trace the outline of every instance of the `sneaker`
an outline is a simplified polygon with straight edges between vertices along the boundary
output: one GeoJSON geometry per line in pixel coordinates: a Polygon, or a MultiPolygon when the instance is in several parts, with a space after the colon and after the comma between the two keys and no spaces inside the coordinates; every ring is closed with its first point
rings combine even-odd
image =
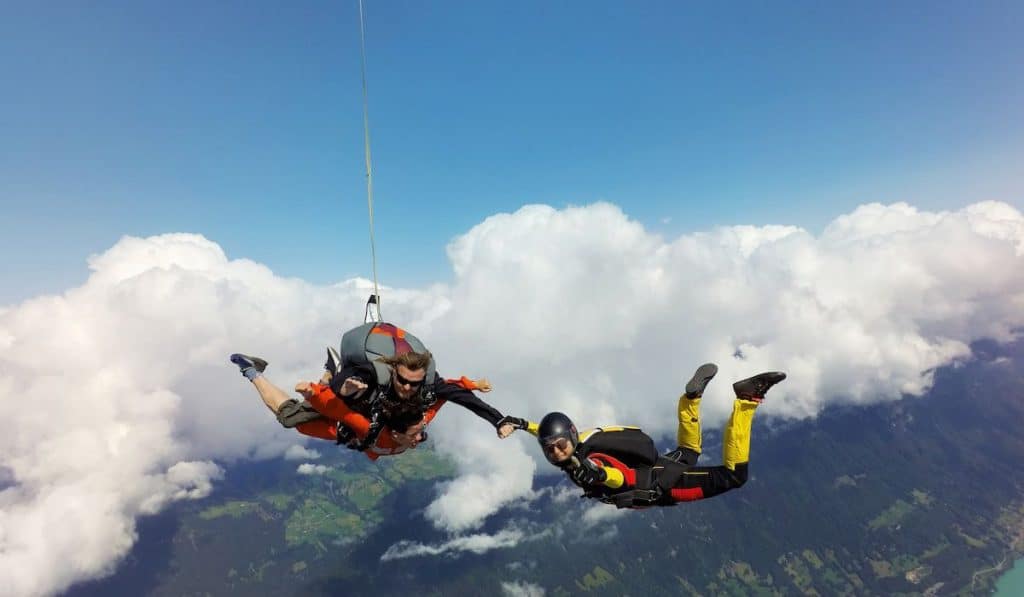
{"type": "Polygon", "coordinates": [[[702,394],[707,385],[717,373],[718,367],[712,363],[708,363],[699,367],[685,386],[685,394],[687,398],[699,398],[702,394]]]}
{"type": "Polygon", "coordinates": [[[260,358],[238,353],[236,353],[229,356],[232,363],[236,364],[243,372],[247,369],[252,368],[261,373],[263,373],[268,365],[267,361],[260,358]]]}
{"type": "Polygon", "coordinates": [[[342,365],[342,360],[338,352],[332,347],[327,347],[327,358],[324,367],[332,376],[336,376],[342,365]]]}
{"type": "Polygon", "coordinates": [[[757,402],[761,402],[764,398],[767,391],[774,385],[786,379],[786,374],[782,372],[765,372],[743,380],[738,381],[733,384],[733,388],[737,398],[757,402]]]}

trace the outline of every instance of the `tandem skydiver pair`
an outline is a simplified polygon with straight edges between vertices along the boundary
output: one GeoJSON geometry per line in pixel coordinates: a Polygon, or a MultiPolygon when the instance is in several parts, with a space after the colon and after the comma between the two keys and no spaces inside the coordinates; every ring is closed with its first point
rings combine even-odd
{"type": "Polygon", "coordinates": [[[427,438],[425,428],[447,401],[459,404],[494,426],[500,438],[507,438],[514,430],[514,425],[496,409],[474,394],[474,390],[484,392],[491,391],[487,380],[474,380],[464,377],[446,380],[437,374],[432,355],[415,336],[389,323],[369,322],[343,334],[340,352],[328,347],[324,374],[319,383],[303,382],[295,385],[295,391],[302,395],[302,401],[292,398],[263,375],[268,363],[263,359],[239,353],[232,354],[230,359],[255,386],[263,401],[282,425],[310,436],[333,441],[363,452],[372,460],[384,455],[395,455],[414,448],[427,438]]]}
{"type": "Polygon", "coordinates": [[[321,383],[299,383],[295,388],[305,399],[300,403],[262,376],[268,364],[260,358],[236,353],[230,358],[254,384],[265,404],[275,413],[280,424],[304,434],[333,441],[364,452],[370,459],[403,453],[427,439],[425,428],[447,400],[463,406],[492,424],[502,440],[519,428],[536,436],[546,459],[584,490],[584,496],[623,508],[663,506],[712,497],[742,486],[748,478],[751,427],[755,412],[770,388],[786,378],[785,372],[765,372],[732,384],[736,398],[723,435],[723,465],[708,467],[695,466],[702,451],[700,405],[704,390],[719,368],[710,362],[698,368],[678,400],[677,448],[662,456],[656,448],[653,439],[635,426],[609,426],[578,432],[568,415],[558,412],[547,413],[538,424],[522,418],[505,416],[473,393],[490,391],[487,380],[445,379],[437,374],[431,354],[415,336],[389,323],[371,322],[344,333],[340,353],[330,348],[321,383]]]}

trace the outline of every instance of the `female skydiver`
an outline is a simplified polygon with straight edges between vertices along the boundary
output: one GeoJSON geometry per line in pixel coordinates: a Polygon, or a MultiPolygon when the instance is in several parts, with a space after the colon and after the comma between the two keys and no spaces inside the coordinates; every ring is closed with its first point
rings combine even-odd
{"type": "Polygon", "coordinates": [[[584,489],[585,496],[624,508],[673,505],[680,502],[709,498],[741,486],[747,481],[751,425],[755,410],[772,386],[786,378],[783,372],[766,372],[734,383],[735,400],[732,413],[725,427],[723,439],[723,465],[710,467],[695,467],[701,448],[699,407],[704,388],[717,372],[717,366],[709,363],[698,368],[678,402],[677,449],[663,456],[659,454],[652,439],[638,428],[618,426],[598,428],[579,434],[570,419],[561,412],[548,413],[539,424],[520,419],[511,419],[519,429],[524,429],[536,436],[548,461],[566,472],[572,481],[584,489]]]}

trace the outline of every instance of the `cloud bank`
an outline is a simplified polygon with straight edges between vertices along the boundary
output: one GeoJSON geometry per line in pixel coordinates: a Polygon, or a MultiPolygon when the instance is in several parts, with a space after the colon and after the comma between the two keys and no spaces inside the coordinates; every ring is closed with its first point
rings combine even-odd
{"type": "MultiPolygon", "coordinates": [[[[656,436],[674,431],[674,400],[695,366],[710,360],[721,366],[704,399],[705,426],[720,424],[729,409],[730,382],[767,369],[790,373],[761,408],[761,416],[809,417],[832,404],[893,400],[928,389],[934,368],[969,356],[969,342],[984,337],[1009,340],[1024,322],[1024,216],[1008,204],[985,201],[953,212],[925,213],[905,204],[870,204],[837,218],[819,235],[791,226],[733,226],[663,239],[607,203],[559,210],[537,205],[489,218],[453,241],[448,249],[455,281],[419,289],[386,288],[385,316],[424,338],[437,357],[442,375],[488,375],[497,389],[485,398],[505,413],[537,419],[552,409],[567,411],[581,427],[618,422],[638,424],[656,436]]],[[[223,466],[235,459],[280,455],[295,444],[295,433],[280,428],[225,357],[236,350],[263,356],[272,363],[267,375],[282,386],[318,376],[324,346],[336,343],[342,331],[361,322],[368,283],[358,279],[326,287],[278,276],[257,262],[228,258],[217,244],[194,234],[170,234],[147,238],[126,238],[88,262],[92,272],[86,283],[62,293],[0,308],[0,401],[8,414],[0,424],[0,584],[18,595],[47,595],[110,572],[136,541],[135,521],[175,500],[201,498],[215,488],[223,466]]],[[[533,470],[548,470],[528,437],[497,441],[492,430],[456,406],[447,406],[432,425],[431,441],[454,457],[462,473],[442,487],[427,513],[440,529],[469,533],[497,509],[530,496],[533,470]]],[[[452,546],[474,544],[464,535],[452,539],[452,546]]]]}

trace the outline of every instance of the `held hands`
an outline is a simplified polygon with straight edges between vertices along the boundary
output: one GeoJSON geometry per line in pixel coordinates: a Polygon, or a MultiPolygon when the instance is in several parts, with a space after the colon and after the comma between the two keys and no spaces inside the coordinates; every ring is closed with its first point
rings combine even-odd
{"type": "Polygon", "coordinates": [[[583,486],[601,484],[607,479],[607,472],[601,467],[597,465],[587,458],[583,458],[578,466],[574,467],[570,472],[571,478],[578,484],[583,486]]]}
{"type": "Polygon", "coordinates": [[[505,416],[496,423],[498,438],[504,439],[510,436],[517,429],[527,429],[527,424],[525,420],[520,418],[505,416]]]}

